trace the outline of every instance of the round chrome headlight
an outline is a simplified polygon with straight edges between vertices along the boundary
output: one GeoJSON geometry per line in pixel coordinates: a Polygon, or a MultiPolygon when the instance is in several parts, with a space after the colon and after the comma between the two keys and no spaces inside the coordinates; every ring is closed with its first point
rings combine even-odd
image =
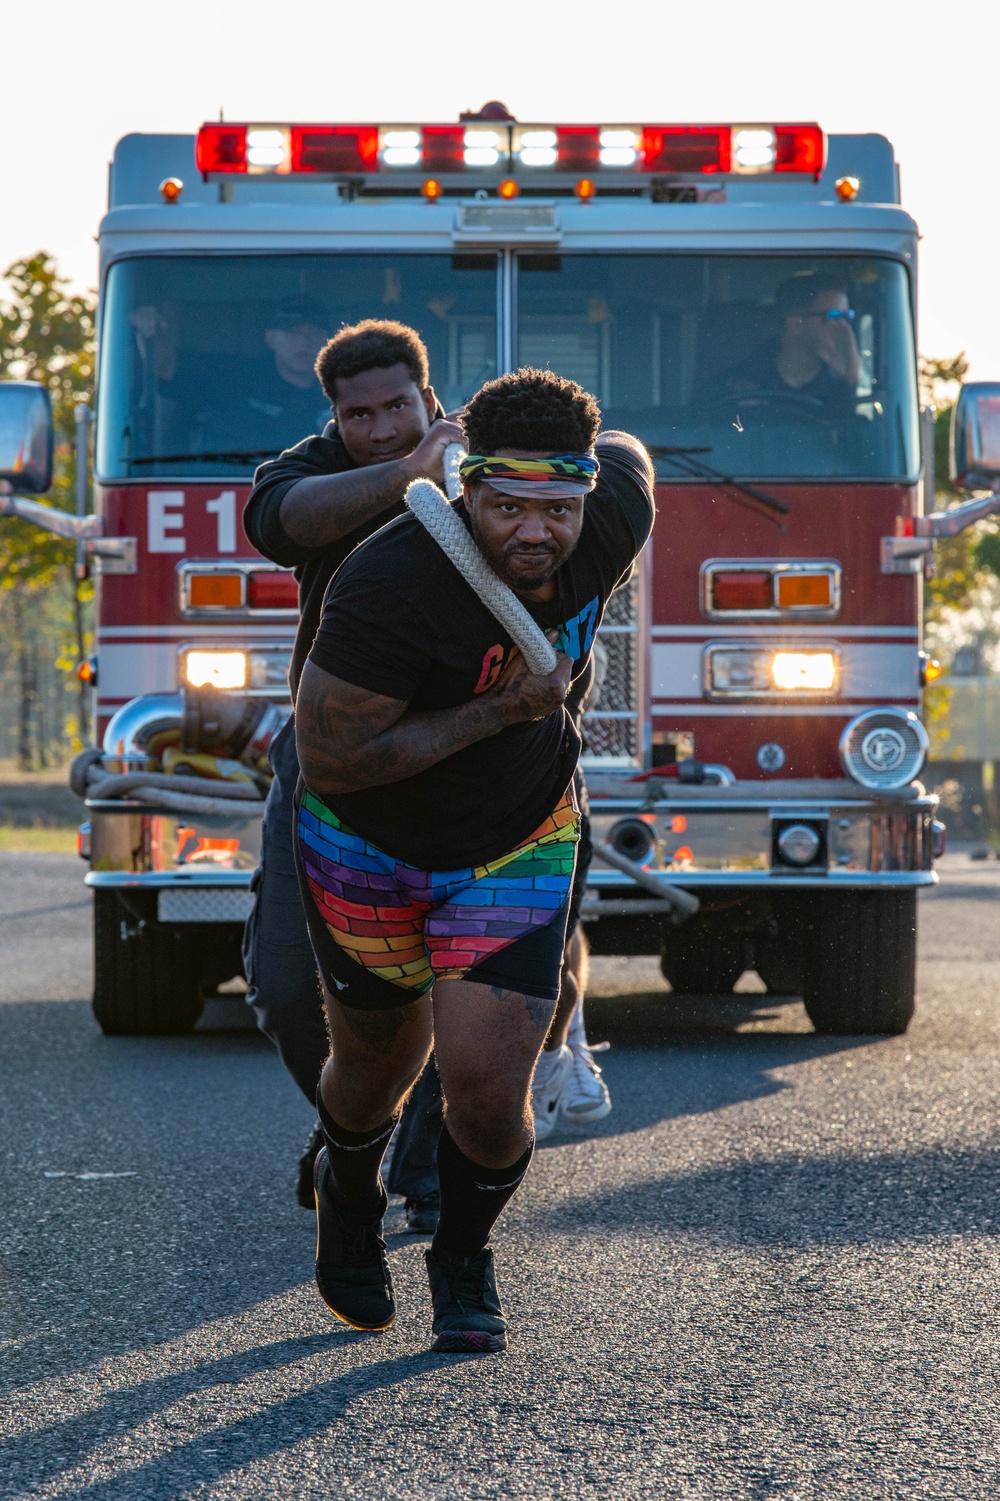
{"type": "Polygon", "coordinates": [[[914,780],[923,766],[929,747],[926,731],[913,711],[892,707],[862,712],[846,726],[840,740],[840,758],[846,774],[861,785],[872,790],[894,790],[904,787],[914,780]]]}

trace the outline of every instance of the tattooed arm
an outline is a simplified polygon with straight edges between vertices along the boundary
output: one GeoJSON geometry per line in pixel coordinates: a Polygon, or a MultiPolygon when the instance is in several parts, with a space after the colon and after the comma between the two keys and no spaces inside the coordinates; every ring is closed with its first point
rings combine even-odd
{"type": "Polygon", "coordinates": [[[334,474],[319,474],[301,478],[284,494],[279,511],[280,523],[291,540],[301,546],[316,548],[328,545],[375,518],[402,499],[407,487],[414,479],[426,477],[443,482],[442,457],[449,443],[464,442],[463,430],[453,421],[435,421],[413,452],[404,457],[334,474]]]}
{"type": "Polygon", "coordinates": [[[341,793],[398,782],[515,723],[543,718],[563,705],[573,664],[570,658],[560,654],[555,672],[543,678],[530,674],[519,655],[495,688],[453,708],[413,713],[405,701],[372,693],[343,681],[307,660],[295,705],[296,739],[301,768],[308,787],[317,795],[341,793]]]}

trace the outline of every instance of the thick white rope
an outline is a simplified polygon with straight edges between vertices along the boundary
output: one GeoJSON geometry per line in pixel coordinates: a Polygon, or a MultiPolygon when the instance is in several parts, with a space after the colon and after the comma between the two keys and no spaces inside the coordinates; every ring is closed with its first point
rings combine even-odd
{"type": "MultiPolygon", "coordinates": [[[[512,590],[498,578],[481,554],[465,525],[436,485],[427,479],[412,482],[405,494],[405,503],[488,609],[507,631],[521,651],[530,670],[536,675],[547,676],[557,668],[557,654],[549,641],[512,590]]],[[[455,499],[462,491],[457,469],[465,456],[457,443],[447,448],[444,458],[446,482],[450,496],[455,499]]]]}

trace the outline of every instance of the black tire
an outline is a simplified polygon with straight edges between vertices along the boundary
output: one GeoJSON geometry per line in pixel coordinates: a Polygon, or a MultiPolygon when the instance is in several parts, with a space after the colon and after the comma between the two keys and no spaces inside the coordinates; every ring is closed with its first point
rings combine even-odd
{"type": "Polygon", "coordinates": [[[726,930],[722,925],[707,920],[690,919],[685,923],[665,931],[660,961],[661,971],[675,993],[686,995],[720,995],[730,993],[746,967],[746,941],[744,935],[726,930]]]}
{"type": "Polygon", "coordinates": [[[155,914],[156,893],[96,888],[94,894],[94,929],[95,963],[93,1013],[103,1033],[110,1036],[172,1035],[190,1033],[201,1015],[204,999],[197,972],[194,950],[183,931],[158,924],[155,914]]]}
{"type": "Polygon", "coordinates": [[[784,933],[778,938],[758,938],[755,943],[755,968],[771,996],[798,996],[802,994],[804,979],[804,964],[801,939],[797,934],[784,933]]]}
{"type": "Polygon", "coordinates": [[[754,938],[754,968],[767,987],[768,993],[774,996],[801,996],[803,992],[805,961],[805,932],[811,913],[810,896],[796,892],[775,893],[770,900],[770,920],[766,929],[757,932],[754,938]]]}
{"type": "Polygon", "coordinates": [[[829,1034],[897,1035],[905,1032],[914,1012],[916,949],[916,895],[914,891],[865,891],[815,892],[810,903],[811,912],[806,924],[803,1001],[816,1032],[829,1034]]]}

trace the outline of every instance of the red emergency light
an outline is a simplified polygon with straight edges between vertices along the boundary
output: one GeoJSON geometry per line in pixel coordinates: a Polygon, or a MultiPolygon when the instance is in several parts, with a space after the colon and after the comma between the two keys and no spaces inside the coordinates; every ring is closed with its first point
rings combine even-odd
{"type": "Polygon", "coordinates": [[[533,125],[495,121],[470,121],[460,124],[337,125],[205,124],[198,132],[195,164],[205,177],[234,174],[270,176],[308,174],[329,178],[431,174],[435,177],[483,175],[539,182],[554,174],[586,174],[588,178],[624,174],[628,177],[799,174],[819,178],[825,163],[826,139],[816,124],[743,125],[533,125]]]}

